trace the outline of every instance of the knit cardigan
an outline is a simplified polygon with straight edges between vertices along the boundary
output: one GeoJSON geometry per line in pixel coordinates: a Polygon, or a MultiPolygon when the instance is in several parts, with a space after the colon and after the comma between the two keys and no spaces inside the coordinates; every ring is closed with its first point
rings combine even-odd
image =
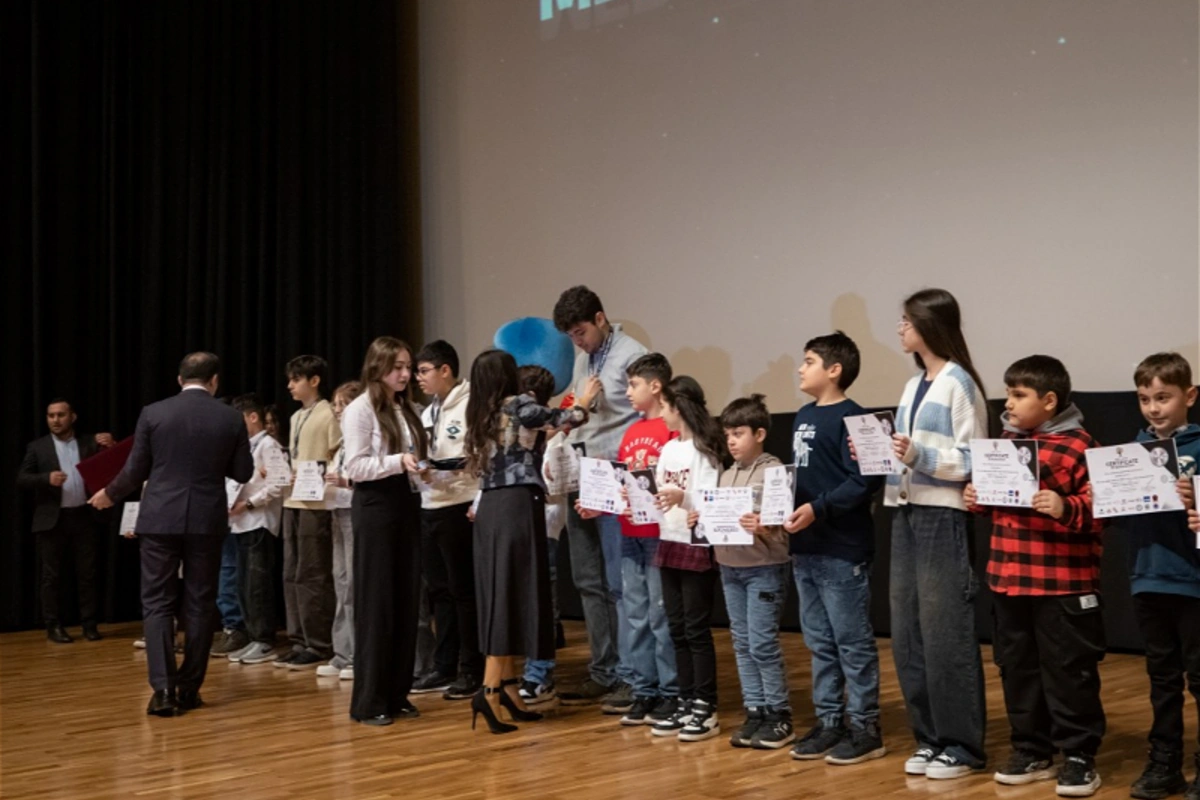
{"type": "Polygon", "coordinates": [[[961,495],[971,472],[970,440],[988,436],[987,407],[982,392],[966,370],[956,363],[948,362],[935,377],[917,411],[914,428],[910,431],[910,412],[922,375],[914,376],[906,386],[896,413],[896,432],[909,436],[913,442],[903,459],[904,465],[900,473],[888,476],[884,502],[888,506],[911,504],[967,510],[961,495]]]}

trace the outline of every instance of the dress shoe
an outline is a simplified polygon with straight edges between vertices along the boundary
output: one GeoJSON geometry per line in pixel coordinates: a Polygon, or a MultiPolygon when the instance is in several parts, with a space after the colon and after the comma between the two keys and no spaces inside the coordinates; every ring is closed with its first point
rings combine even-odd
{"type": "Polygon", "coordinates": [[[47,625],[47,639],[52,642],[63,644],[71,643],[74,641],[61,624],[56,624],[47,625]]]}
{"type": "Polygon", "coordinates": [[[178,693],[178,706],[180,710],[185,711],[193,710],[205,706],[198,690],[191,690],[181,689],[178,693]]]}
{"type": "Polygon", "coordinates": [[[174,716],[178,708],[173,693],[166,690],[154,692],[147,708],[147,714],[163,717],[167,717],[174,716]]]}
{"type": "Polygon", "coordinates": [[[94,642],[102,640],[103,637],[98,630],[96,623],[92,622],[83,624],[83,635],[86,640],[94,642]]]}
{"type": "Polygon", "coordinates": [[[412,719],[420,716],[420,712],[415,706],[408,702],[406,702],[396,709],[394,713],[395,717],[403,719],[412,719]]]}

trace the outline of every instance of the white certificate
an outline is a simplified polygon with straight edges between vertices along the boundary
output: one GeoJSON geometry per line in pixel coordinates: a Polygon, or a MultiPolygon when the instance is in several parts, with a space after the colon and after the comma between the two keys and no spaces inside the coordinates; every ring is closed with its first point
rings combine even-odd
{"type": "Polygon", "coordinates": [[[1172,438],[1090,449],[1085,452],[1092,491],[1094,517],[1103,518],[1148,513],[1167,512],[1185,510],[1177,489],[1178,461],[1176,446],[1172,438]]]}
{"type": "Polygon", "coordinates": [[[291,485],[292,479],[291,468],[286,453],[279,447],[269,447],[263,451],[263,460],[266,471],[265,481],[269,487],[286,487],[291,485]]]}
{"type": "Polygon", "coordinates": [[[654,472],[648,469],[631,471],[627,473],[624,480],[631,514],[632,522],[637,525],[661,524],[665,521],[663,513],[658,507],[656,498],[657,490],[654,472]]]}
{"type": "Polygon", "coordinates": [[[123,506],[119,530],[119,535],[128,537],[134,534],[140,506],[140,502],[126,502],[123,506]]]}
{"type": "Polygon", "coordinates": [[[582,508],[613,514],[619,514],[623,512],[625,505],[621,481],[614,464],[610,461],[585,457],[580,459],[579,501],[582,508]]]}
{"type": "Polygon", "coordinates": [[[1037,441],[1024,439],[975,439],[970,442],[972,471],[971,480],[977,496],[977,504],[987,506],[1000,506],[1031,507],[1033,497],[1039,489],[1040,477],[1037,441]]]}
{"type": "Polygon", "coordinates": [[[579,491],[580,481],[580,462],[582,445],[572,445],[564,441],[555,446],[549,446],[544,455],[543,473],[547,483],[547,493],[551,495],[563,495],[579,491]]]}
{"type": "Polygon", "coordinates": [[[895,414],[889,410],[857,416],[848,416],[843,419],[855,451],[856,460],[861,474],[865,476],[888,475],[898,473],[902,465],[894,452],[892,436],[895,431],[895,414]]]}
{"type": "Polygon", "coordinates": [[[768,467],[765,471],[761,500],[760,521],[761,526],[782,526],[795,509],[794,489],[795,483],[795,467],[791,465],[768,467]]]}
{"type": "Polygon", "coordinates": [[[744,529],[739,519],[754,510],[754,490],[750,487],[726,487],[700,490],[694,493],[694,497],[699,500],[698,507],[700,514],[696,527],[693,532],[693,544],[726,545],[752,545],[755,539],[754,534],[744,529]]]}
{"type": "Polygon", "coordinates": [[[226,478],[226,489],[227,509],[231,509],[235,505],[240,494],[243,485],[231,479],[226,478]]]}
{"type": "MultiPolygon", "coordinates": [[[[1194,504],[1198,507],[1200,507],[1200,474],[1198,474],[1193,477],[1193,498],[1194,504]]],[[[1196,545],[1197,549],[1200,549],[1200,531],[1196,531],[1196,545]]]]}
{"type": "Polygon", "coordinates": [[[291,499],[299,501],[319,502],[324,500],[326,483],[325,483],[326,461],[298,461],[295,463],[296,471],[291,499]]]}

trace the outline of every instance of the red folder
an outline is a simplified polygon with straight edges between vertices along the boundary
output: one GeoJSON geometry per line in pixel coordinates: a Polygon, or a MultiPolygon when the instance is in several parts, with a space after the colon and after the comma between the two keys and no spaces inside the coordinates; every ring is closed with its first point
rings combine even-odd
{"type": "Polygon", "coordinates": [[[124,467],[133,447],[134,437],[130,436],[105,449],[100,450],[97,454],[78,463],[77,468],[84,481],[87,493],[91,495],[108,486],[124,467]]]}

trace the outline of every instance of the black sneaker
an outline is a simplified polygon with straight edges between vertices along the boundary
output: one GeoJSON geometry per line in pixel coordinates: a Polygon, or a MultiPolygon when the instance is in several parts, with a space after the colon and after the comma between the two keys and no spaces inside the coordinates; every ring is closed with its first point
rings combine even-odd
{"type": "Polygon", "coordinates": [[[527,706],[534,706],[551,702],[558,698],[554,683],[550,680],[546,683],[536,683],[532,681],[524,680],[521,685],[519,691],[520,696],[527,706]]]}
{"type": "Polygon", "coordinates": [[[848,735],[825,756],[825,762],[834,765],[852,765],[883,757],[887,754],[879,728],[878,720],[870,719],[861,726],[850,724],[848,735]]]}
{"type": "Polygon", "coordinates": [[[731,745],[735,747],[751,747],[753,736],[763,724],[764,718],[763,708],[758,707],[746,707],[746,719],[742,726],[733,734],[730,740],[731,745]]]}
{"type": "Polygon", "coordinates": [[[1184,796],[1185,800],[1200,800],[1200,753],[1195,754],[1196,775],[1192,783],[1187,786],[1184,796]]]}
{"type": "Polygon", "coordinates": [[[679,731],[691,720],[691,701],[679,697],[675,702],[675,707],[669,716],[655,723],[651,729],[651,733],[656,736],[677,736],[679,731]]]}
{"type": "Polygon", "coordinates": [[[449,688],[454,679],[453,677],[435,671],[425,675],[415,682],[410,690],[412,694],[422,694],[439,692],[443,692],[449,688]]]}
{"type": "Polygon", "coordinates": [[[1142,800],[1160,800],[1171,795],[1183,792],[1188,787],[1182,771],[1182,753],[1168,753],[1152,750],[1142,775],[1131,785],[1130,796],[1142,800]]]}
{"type": "Polygon", "coordinates": [[[690,717],[677,734],[680,742],[698,742],[712,738],[720,734],[719,715],[714,704],[701,700],[696,700],[692,703],[690,717]]]}
{"type": "Polygon", "coordinates": [[[601,700],[601,713],[608,715],[624,715],[633,705],[635,700],[632,689],[628,684],[619,683],[614,690],[601,700]]]}
{"type": "Polygon", "coordinates": [[[776,711],[768,706],[764,711],[764,718],[761,725],[753,736],[751,742],[752,748],[771,750],[780,749],[795,740],[795,733],[792,723],[790,711],[784,710],[776,711]]]}
{"type": "Polygon", "coordinates": [[[657,699],[649,697],[636,697],[628,710],[620,720],[620,724],[624,726],[638,726],[650,723],[649,714],[657,706],[657,699]]]}
{"type": "Polygon", "coordinates": [[[646,724],[650,725],[654,725],[662,721],[670,719],[675,712],[678,706],[678,697],[661,697],[657,699],[654,707],[649,714],[647,720],[646,724]]]}
{"type": "Polygon", "coordinates": [[[481,686],[481,681],[473,675],[462,674],[443,692],[443,699],[450,700],[470,699],[478,691],[481,686]]]}
{"type": "Polygon", "coordinates": [[[328,660],[328,659],[310,651],[306,650],[300,652],[289,662],[287,666],[289,670],[299,671],[300,670],[315,669],[328,660]]]}
{"type": "Polygon", "coordinates": [[[291,649],[281,654],[272,662],[275,667],[280,668],[286,668],[304,651],[300,649],[291,649]]]}
{"type": "Polygon", "coordinates": [[[792,758],[799,760],[814,760],[821,759],[831,751],[848,733],[843,725],[832,726],[818,725],[813,728],[795,744],[791,752],[792,758]]]}
{"type": "Polygon", "coordinates": [[[1005,785],[1023,785],[1035,782],[1054,779],[1057,775],[1058,771],[1051,758],[1016,749],[1011,754],[1006,764],[999,768],[994,774],[994,782],[1005,785]]]}
{"type": "Polygon", "coordinates": [[[1089,797],[1101,786],[1101,780],[1096,772],[1093,757],[1076,754],[1067,756],[1059,772],[1056,792],[1059,796],[1072,797],[1089,797]]]}
{"type": "Polygon", "coordinates": [[[574,691],[559,693],[562,704],[567,706],[588,705],[598,702],[613,692],[613,687],[599,683],[589,677],[574,691]]]}

